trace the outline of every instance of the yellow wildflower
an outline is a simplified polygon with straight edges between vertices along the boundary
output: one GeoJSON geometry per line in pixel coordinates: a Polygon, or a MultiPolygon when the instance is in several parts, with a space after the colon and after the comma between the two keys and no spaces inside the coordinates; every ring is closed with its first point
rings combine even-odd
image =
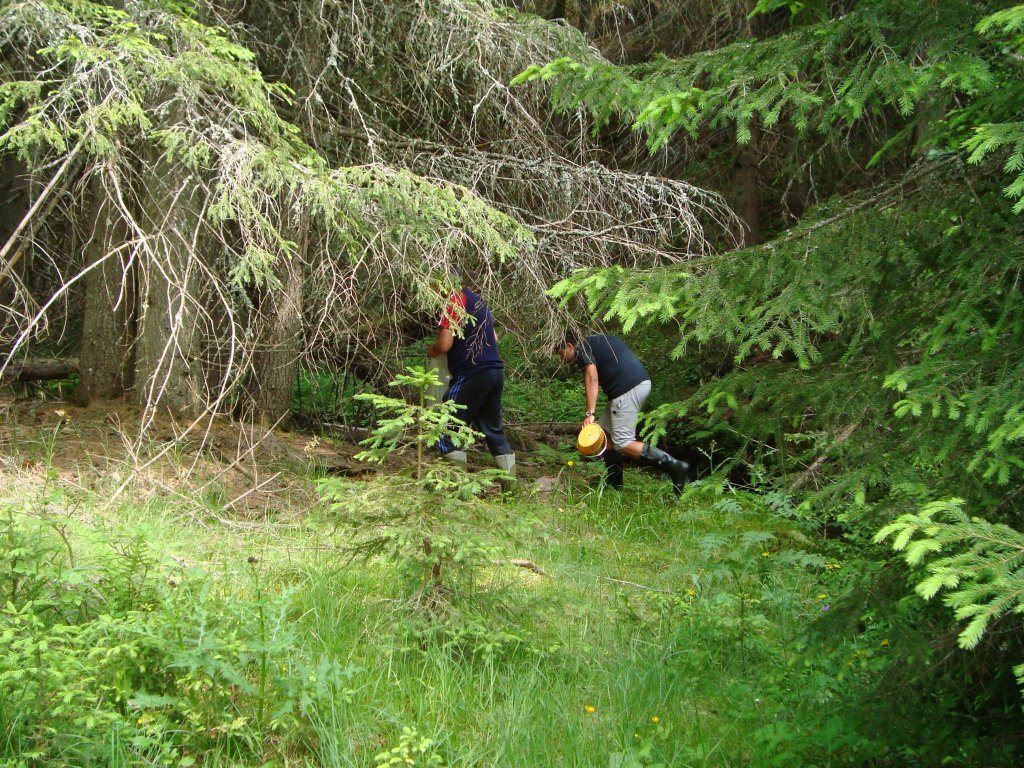
{"type": "Polygon", "coordinates": [[[660,721],[660,717],[656,715],[655,715],[651,717],[651,722],[655,724],[659,723],[660,721]]]}
{"type": "Polygon", "coordinates": [[[890,641],[888,639],[885,639],[881,640],[880,645],[884,647],[890,645],[890,641]]]}
{"type": "Polygon", "coordinates": [[[596,709],[593,705],[584,705],[584,712],[588,714],[592,714],[595,713],[596,709]]]}
{"type": "Polygon", "coordinates": [[[761,554],[763,555],[761,556],[766,558],[770,556],[770,552],[766,551],[763,551],[761,554]]]}

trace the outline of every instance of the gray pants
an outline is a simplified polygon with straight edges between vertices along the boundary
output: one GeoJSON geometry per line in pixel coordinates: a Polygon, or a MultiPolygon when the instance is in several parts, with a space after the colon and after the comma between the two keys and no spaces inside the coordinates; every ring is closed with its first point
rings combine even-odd
{"type": "Polygon", "coordinates": [[[613,447],[617,449],[624,447],[636,439],[636,425],[644,404],[651,391],[651,380],[645,380],[627,392],[609,402],[598,419],[598,423],[610,438],[613,447]]]}

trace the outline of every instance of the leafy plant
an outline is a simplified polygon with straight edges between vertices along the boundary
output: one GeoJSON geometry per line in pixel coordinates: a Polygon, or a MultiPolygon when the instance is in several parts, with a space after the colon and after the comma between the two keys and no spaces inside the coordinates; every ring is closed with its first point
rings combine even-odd
{"type": "Polygon", "coordinates": [[[356,672],[332,659],[307,657],[296,652],[295,624],[290,615],[291,593],[266,589],[255,557],[247,563],[248,582],[226,588],[201,570],[161,563],[140,537],[109,529],[102,532],[111,544],[90,562],[70,566],[61,534],[21,511],[7,507],[0,518],[0,535],[7,555],[0,560],[0,588],[6,601],[0,615],[0,710],[0,756],[19,753],[43,765],[98,764],[111,743],[160,765],[189,765],[197,754],[216,746],[235,753],[267,754],[289,742],[301,743],[313,712],[327,700],[349,696],[348,681],[356,672]]]}
{"type": "Polygon", "coordinates": [[[442,768],[445,764],[440,755],[436,753],[437,745],[433,739],[428,737],[421,737],[415,728],[403,727],[399,743],[388,751],[379,754],[374,757],[376,768],[385,768],[389,766],[397,766],[401,768],[427,768],[431,767],[442,768]]]}
{"type": "Polygon", "coordinates": [[[653,727],[642,735],[639,731],[635,732],[631,741],[626,741],[625,748],[621,751],[612,752],[609,756],[609,768],[667,768],[671,764],[660,758],[664,743],[670,741],[672,734],[672,725],[661,722],[660,716],[652,716],[653,727]]]}

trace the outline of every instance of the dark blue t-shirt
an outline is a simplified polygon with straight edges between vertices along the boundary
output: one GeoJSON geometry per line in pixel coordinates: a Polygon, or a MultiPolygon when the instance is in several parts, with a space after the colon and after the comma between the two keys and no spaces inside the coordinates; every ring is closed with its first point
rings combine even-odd
{"type": "Polygon", "coordinates": [[[598,334],[585,337],[575,348],[575,361],[582,370],[587,364],[594,364],[597,368],[599,385],[609,399],[614,399],[626,393],[650,377],[644,366],[632,350],[618,337],[608,334],[598,334]]]}
{"type": "Polygon", "coordinates": [[[441,328],[450,328],[453,333],[453,344],[447,355],[448,370],[453,377],[483,369],[504,368],[498,349],[494,327],[494,318],[485,302],[474,292],[464,287],[461,292],[453,295],[440,323],[441,328]]]}

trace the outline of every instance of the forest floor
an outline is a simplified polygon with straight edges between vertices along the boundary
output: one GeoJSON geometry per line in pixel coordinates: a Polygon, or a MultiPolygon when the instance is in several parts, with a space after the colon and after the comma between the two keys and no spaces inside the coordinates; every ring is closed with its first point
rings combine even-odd
{"type": "MultiPolygon", "coordinates": [[[[354,458],[361,451],[360,436],[341,432],[334,437],[218,419],[204,420],[191,424],[156,413],[141,431],[144,415],[139,406],[123,402],[98,402],[82,408],[68,402],[0,395],[0,456],[19,456],[27,478],[44,468],[72,488],[95,489],[98,482],[117,483],[116,492],[129,478],[136,498],[167,492],[204,493],[214,488],[225,497],[224,507],[242,519],[263,517],[271,508],[280,513],[283,499],[292,499],[297,510],[310,502],[309,483],[295,480],[315,475],[367,478],[398,471],[415,461],[410,454],[393,455],[380,465],[354,458]]],[[[560,454],[572,459],[572,438],[564,437],[560,452],[548,443],[534,444],[540,455],[535,457],[520,451],[517,469],[525,486],[549,490],[556,484],[547,474],[560,454]]],[[[488,455],[470,452],[471,469],[491,466],[488,455]]]]}
{"type": "MultiPolygon", "coordinates": [[[[778,738],[777,723],[824,723],[839,704],[818,688],[792,700],[805,670],[794,664],[805,628],[822,618],[841,572],[821,559],[800,564],[792,553],[806,544],[801,534],[741,494],[723,494],[720,486],[700,485],[680,501],[665,480],[630,470],[623,493],[608,492],[587,482],[600,465],[580,462],[570,443],[519,454],[520,490],[508,496],[489,484],[475,500],[448,499],[423,515],[435,545],[456,553],[435,588],[419,542],[384,513],[422,510],[424,497],[402,485],[403,456],[379,466],[358,461],[356,443],[278,430],[268,432],[222,421],[185,428],[158,417],[142,439],[137,438],[138,410],[119,404],[78,408],[62,402],[0,400],[0,539],[57,540],[44,559],[66,591],[79,589],[65,570],[86,571],[87,601],[100,600],[106,623],[129,622],[131,642],[145,642],[145,666],[122,658],[118,686],[131,677],[138,691],[79,701],[82,681],[62,678],[50,692],[26,697],[16,719],[0,714],[0,759],[31,746],[47,755],[40,765],[279,765],[382,766],[396,756],[406,765],[499,766],[748,766],[754,753],[778,738]],[[366,529],[384,530],[398,549],[354,561],[346,554],[366,529]],[[323,494],[324,480],[336,483],[333,506],[323,494]],[[55,709],[44,702],[62,694],[72,703],[55,709]],[[366,514],[363,530],[351,527],[352,514],[366,514]],[[67,548],[69,563],[58,563],[53,553],[67,548]],[[79,703],[91,714],[67,715],[79,703]]],[[[25,590],[22,575],[6,585],[0,557],[0,590],[25,590]]],[[[95,654],[96,636],[82,630],[87,652],[95,654]]],[[[53,662],[70,675],[79,667],[65,659],[53,662]]],[[[489,465],[487,454],[473,454],[474,469],[489,465]]],[[[74,655],[66,638],[59,653],[74,655]]]]}

